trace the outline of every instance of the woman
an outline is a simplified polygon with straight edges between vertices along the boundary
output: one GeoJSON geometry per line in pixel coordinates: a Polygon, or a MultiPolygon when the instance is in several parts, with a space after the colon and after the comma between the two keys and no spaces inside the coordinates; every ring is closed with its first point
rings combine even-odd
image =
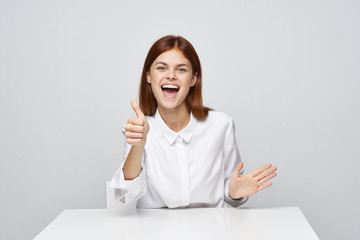
{"type": "Polygon", "coordinates": [[[190,42],[179,36],[165,36],[154,43],[146,57],[141,78],[139,97],[140,107],[135,100],[130,101],[137,117],[129,119],[123,130],[126,138],[125,154],[124,161],[112,179],[111,187],[115,188],[115,197],[124,204],[137,200],[137,208],[151,208],[216,207],[225,207],[225,202],[236,208],[245,202],[249,196],[270,186],[269,180],[276,176],[276,168],[268,164],[242,176],[243,164],[240,159],[235,136],[234,122],[230,116],[224,113],[213,111],[203,106],[201,93],[202,77],[200,62],[196,52],[190,42]]]}

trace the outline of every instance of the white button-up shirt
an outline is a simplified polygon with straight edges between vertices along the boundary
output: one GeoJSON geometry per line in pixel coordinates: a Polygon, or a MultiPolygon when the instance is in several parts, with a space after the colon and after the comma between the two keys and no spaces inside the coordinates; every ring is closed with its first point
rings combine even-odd
{"type": "MultiPolygon", "coordinates": [[[[137,200],[137,208],[159,208],[166,207],[170,208],[193,207],[224,207],[226,202],[235,208],[246,202],[247,198],[242,198],[235,201],[228,196],[228,187],[229,179],[240,161],[240,157],[235,136],[234,122],[230,116],[220,112],[210,111],[206,120],[200,121],[191,115],[189,124],[179,132],[172,131],[163,120],[157,110],[155,115],[146,117],[150,127],[147,137],[147,141],[144,148],[141,174],[133,180],[124,180],[123,169],[124,161],[114,175],[110,186],[115,189],[115,195],[118,200],[124,203],[128,203],[137,200]]],[[[132,146],[125,143],[125,160],[132,146]]]]}

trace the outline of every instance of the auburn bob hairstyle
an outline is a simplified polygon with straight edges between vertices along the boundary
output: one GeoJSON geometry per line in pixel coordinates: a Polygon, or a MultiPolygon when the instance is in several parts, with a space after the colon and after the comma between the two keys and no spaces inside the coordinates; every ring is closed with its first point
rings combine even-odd
{"type": "Polygon", "coordinates": [[[139,93],[139,101],[140,107],[144,114],[151,116],[155,114],[157,107],[157,101],[152,91],[150,83],[148,83],[146,78],[151,66],[157,57],[166,51],[173,49],[179,50],[191,63],[193,74],[197,74],[197,80],[194,86],[190,88],[190,90],[185,100],[186,105],[189,111],[199,120],[205,120],[210,109],[203,106],[202,101],[202,72],[199,58],[194,48],[189,41],[180,36],[168,35],[157,40],[151,47],[145,60],[141,77],[139,93]]]}

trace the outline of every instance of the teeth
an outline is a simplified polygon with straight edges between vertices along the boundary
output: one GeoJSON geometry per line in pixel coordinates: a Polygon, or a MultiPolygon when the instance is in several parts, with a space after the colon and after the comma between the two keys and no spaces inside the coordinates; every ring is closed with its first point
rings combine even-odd
{"type": "Polygon", "coordinates": [[[162,88],[167,88],[176,89],[180,88],[178,86],[170,85],[163,85],[162,88]]]}

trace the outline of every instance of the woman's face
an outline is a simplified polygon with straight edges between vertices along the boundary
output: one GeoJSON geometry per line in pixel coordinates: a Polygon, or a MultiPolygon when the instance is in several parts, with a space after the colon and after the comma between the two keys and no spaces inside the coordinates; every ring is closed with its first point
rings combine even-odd
{"type": "Polygon", "coordinates": [[[168,109],[178,109],[185,106],[185,100],[191,87],[195,85],[197,77],[193,72],[190,61],[186,58],[183,55],[179,50],[175,49],[166,51],[157,57],[151,66],[150,70],[147,74],[147,82],[151,84],[152,91],[158,103],[158,107],[168,109]]]}

